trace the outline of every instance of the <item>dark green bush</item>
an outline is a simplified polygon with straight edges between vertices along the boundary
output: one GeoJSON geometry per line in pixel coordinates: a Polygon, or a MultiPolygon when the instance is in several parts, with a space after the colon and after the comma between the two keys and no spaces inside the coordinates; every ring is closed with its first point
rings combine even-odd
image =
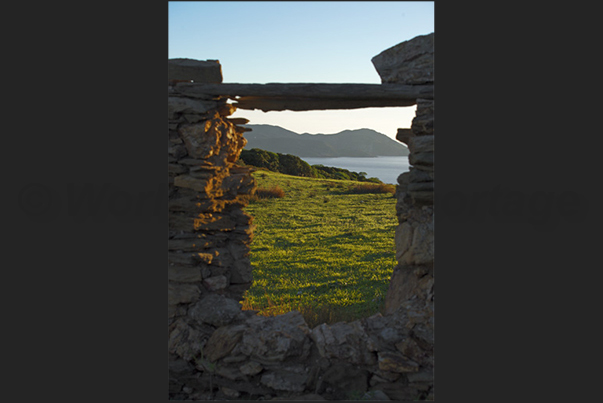
{"type": "Polygon", "coordinates": [[[277,153],[255,148],[250,150],[242,150],[238,162],[257,167],[267,169],[271,171],[296,176],[329,179],[334,179],[382,183],[378,178],[366,178],[366,172],[353,172],[346,169],[324,166],[319,164],[311,166],[300,158],[294,155],[277,153]]]}

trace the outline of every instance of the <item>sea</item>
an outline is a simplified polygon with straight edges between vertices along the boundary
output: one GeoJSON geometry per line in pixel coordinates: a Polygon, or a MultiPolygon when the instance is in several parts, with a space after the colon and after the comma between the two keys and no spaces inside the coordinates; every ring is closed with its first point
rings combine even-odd
{"type": "Polygon", "coordinates": [[[400,174],[409,170],[409,165],[408,156],[381,156],[377,157],[347,157],[325,158],[317,158],[301,157],[301,159],[312,165],[320,164],[326,166],[336,167],[346,169],[355,172],[367,172],[366,178],[375,177],[388,184],[397,184],[397,179],[400,174]]]}

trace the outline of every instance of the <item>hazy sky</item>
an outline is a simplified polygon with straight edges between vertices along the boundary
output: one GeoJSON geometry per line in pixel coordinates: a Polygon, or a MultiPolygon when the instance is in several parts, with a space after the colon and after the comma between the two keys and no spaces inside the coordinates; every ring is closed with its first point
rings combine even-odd
{"type": "MultiPolygon", "coordinates": [[[[381,84],[380,77],[371,62],[371,58],[388,48],[416,36],[434,32],[434,2],[405,2],[401,1],[383,2],[277,2],[219,1],[179,2],[169,1],[168,58],[216,59],[221,62],[224,83],[292,83],[296,82],[317,83],[358,83],[381,84]]],[[[267,112],[238,110],[234,116],[247,117],[252,124],[275,124],[299,133],[334,133],[347,129],[370,128],[394,138],[398,128],[408,128],[414,115],[414,107],[404,108],[373,108],[337,111],[284,112],[267,112]]]]}

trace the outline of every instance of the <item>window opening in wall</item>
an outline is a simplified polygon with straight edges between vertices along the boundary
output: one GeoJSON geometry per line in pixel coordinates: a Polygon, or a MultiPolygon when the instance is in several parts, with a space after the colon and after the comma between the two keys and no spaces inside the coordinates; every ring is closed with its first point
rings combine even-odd
{"type": "MultiPolygon", "coordinates": [[[[254,130],[245,133],[248,143],[238,162],[256,167],[253,174],[259,188],[245,209],[254,219],[255,228],[251,251],[254,282],[242,301],[243,309],[259,311],[259,315],[278,315],[294,310],[301,311],[310,327],[323,323],[350,321],[382,312],[385,296],[395,265],[394,233],[398,223],[395,210],[395,178],[408,169],[407,156],[322,157],[307,157],[313,150],[324,152],[329,147],[340,154],[353,154],[354,142],[364,141],[357,149],[367,152],[377,150],[375,144],[380,139],[392,149],[404,144],[367,131],[355,133],[354,125],[350,125],[352,132],[343,132],[323,143],[317,138],[295,138],[297,132],[274,123],[287,114],[293,117],[292,122],[298,122],[316,112],[263,112],[239,110],[231,117],[243,117],[250,120],[247,126],[254,130]],[[368,175],[371,159],[375,165],[381,159],[393,162],[389,168],[391,181],[368,175]],[[348,169],[332,167],[337,159],[366,169],[348,169]],[[270,126],[258,126],[258,122],[271,122],[270,126]],[[294,155],[297,148],[301,157],[294,155]],[[306,146],[304,142],[316,142],[306,146]]],[[[398,128],[409,127],[416,107],[365,109],[394,109],[398,128]],[[411,115],[407,122],[400,118],[401,111],[411,115]]],[[[334,116],[333,111],[319,111],[334,116]]],[[[365,111],[356,110],[358,115],[365,111]]]]}

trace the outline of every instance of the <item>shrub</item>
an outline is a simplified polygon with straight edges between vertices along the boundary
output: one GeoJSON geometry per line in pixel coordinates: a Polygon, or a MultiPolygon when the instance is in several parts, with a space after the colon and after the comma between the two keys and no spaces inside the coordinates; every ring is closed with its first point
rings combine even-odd
{"type": "Polygon", "coordinates": [[[394,194],[396,189],[394,185],[380,183],[382,184],[364,184],[355,186],[350,189],[348,193],[357,194],[380,193],[387,193],[394,194]]]}
{"type": "Polygon", "coordinates": [[[250,165],[259,168],[264,168],[270,171],[282,173],[295,176],[358,181],[366,181],[380,183],[382,182],[376,178],[366,178],[366,172],[352,172],[346,169],[333,167],[326,167],[320,164],[314,165],[310,165],[299,157],[293,155],[287,154],[276,153],[260,149],[254,148],[250,150],[243,149],[237,162],[239,164],[250,165]]]}
{"type": "Polygon", "coordinates": [[[285,197],[285,192],[282,188],[278,186],[275,186],[271,188],[257,188],[255,193],[255,197],[258,199],[279,198],[281,198],[285,197]]]}

